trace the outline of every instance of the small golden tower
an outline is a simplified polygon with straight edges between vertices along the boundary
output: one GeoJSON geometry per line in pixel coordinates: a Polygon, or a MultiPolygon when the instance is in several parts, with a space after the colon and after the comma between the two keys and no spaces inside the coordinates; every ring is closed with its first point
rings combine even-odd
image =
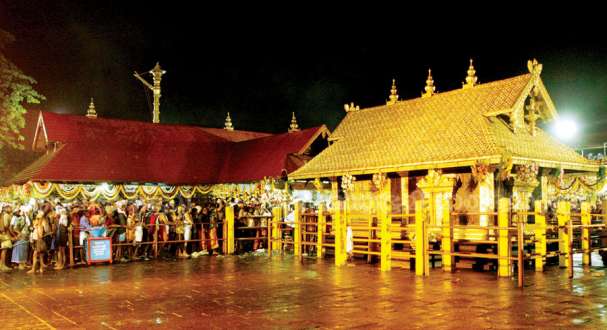
{"type": "Polygon", "coordinates": [[[291,132],[295,132],[300,130],[295,116],[294,112],[293,112],[290,126],[288,130],[289,134],[291,132]]]}
{"type": "Polygon", "coordinates": [[[391,105],[395,104],[398,100],[397,88],[396,87],[395,79],[392,79],[392,86],[390,92],[389,98],[386,102],[387,105],[391,105]]]}
{"type": "Polygon", "coordinates": [[[474,87],[476,84],[478,79],[476,75],[476,71],[473,65],[473,61],[471,58],[470,61],[469,67],[467,71],[467,76],[464,83],[462,83],[464,89],[474,87]]]}
{"type": "Polygon", "coordinates": [[[425,98],[425,97],[429,97],[435,94],[435,91],[436,87],[434,86],[434,82],[433,78],[431,74],[431,69],[428,69],[428,76],[426,81],[425,92],[422,93],[422,97],[425,98]]]}
{"type": "Polygon", "coordinates": [[[224,126],[224,129],[229,131],[233,131],[234,129],[230,115],[230,114],[228,111],[224,126]]]}
{"type": "Polygon", "coordinates": [[[87,112],[86,117],[91,118],[97,118],[97,115],[95,107],[93,98],[91,98],[89,106],[87,110],[87,112]]]}

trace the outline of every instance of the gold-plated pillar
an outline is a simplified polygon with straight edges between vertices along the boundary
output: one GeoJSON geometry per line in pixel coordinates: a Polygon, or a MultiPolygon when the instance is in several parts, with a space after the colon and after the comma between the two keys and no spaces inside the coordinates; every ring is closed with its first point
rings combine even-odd
{"type": "Polygon", "coordinates": [[[559,201],[557,207],[557,215],[559,230],[559,265],[562,267],[570,267],[569,257],[570,251],[570,242],[569,223],[571,219],[570,210],[570,203],[566,201],[559,201]]]}
{"type": "Polygon", "coordinates": [[[323,249],[324,237],[326,226],[325,205],[326,204],[322,203],[319,206],[318,212],[317,229],[317,244],[316,248],[317,252],[317,258],[322,258],[323,256],[323,249]]]}
{"type": "Polygon", "coordinates": [[[454,260],[452,256],[453,248],[453,230],[452,223],[450,215],[450,205],[449,200],[445,199],[444,198],[443,202],[442,235],[441,247],[442,253],[442,258],[443,270],[447,272],[453,271],[454,260]]]}
{"type": "Polygon", "coordinates": [[[228,206],[225,208],[227,227],[227,232],[226,234],[228,242],[227,251],[228,254],[234,254],[235,250],[235,244],[234,235],[235,231],[234,224],[234,207],[232,206],[228,206]]]}
{"type": "Polygon", "coordinates": [[[428,240],[427,236],[426,223],[424,215],[423,206],[423,201],[415,201],[415,226],[416,230],[415,241],[416,242],[415,247],[415,267],[417,276],[429,276],[429,260],[427,250],[428,246],[428,240]]]}
{"type": "Polygon", "coordinates": [[[581,202],[581,214],[582,234],[582,244],[583,256],[582,260],[584,265],[591,265],[591,255],[590,228],[588,227],[591,223],[590,207],[590,203],[586,202],[581,202]]]}
{"type": "Polygon", "coordinates": [[[343,224],[341,208],[341,201],[337,201],[337,205],[334,205],[335,210],[333,216],[333,223],[334,239],[335,263],[336,266],[341,266],[345,265],[346,258],[344,258],[345,252],[345,237],[342,230],[343,224]]]}
{"type": "Polygon", "coordinates": [[[546,220],[545,216],[543,212],[543,201],[535,201],[534,204],[535,230],[534,229],[535,237],[535,252],[537,256],[535,260],[535,270],[541,273],[544,269],[544,265],[547,251],[546,234],[546,220]]]}
{"type": "Polygon", "coordinates": [[[281,225],[281,214],[282,208],[280,207],[274,207],[272,211],[273,216],[272,223],[272,229],[271,233],[272,241],[272,249],[275,250],[281,250],[281,242],[282,238],[280,234],[280,230],[279,229],[281,225]]]}
{"type": "MultiPolygon", "coordinates": [[[[401,196],[402,214],[406,216],[406,215],[410,214],[409,199],[409,181],[408,172],[403,172],[405,173],[400,173],[401,192],[401,196]]],[[[402,221],[405,221],[404,217],[402,221]]]]}
{"type": "Polygon", "coordinates": [[[301,256],[302,247],[301,243],[302,215],[302,203],[296,201],[294,211],[294,217],[295,225],[293,233],[294,237],[294,256],[301,256]]]}
{"type": "Polygon", "coordinates": [[[548,197],[549,199],[548,192],[548,177],[546,176],[541,176],[540,183],[541,181],[541,197],[543,209],[543,211],[547,211],[548,203],[548,197]]]}
{"type": "Polygon", "coordinates": [[[381,239],[381,252],[380,265],[381,271],[387,271],[391,270],[391,253],[392,249],[391,236],[391,224],[392,220],[391,213],[392,213],[391,196],[390,192],[391,190],[389,179],[382,189],[378,209],[379,214],[378,219],[380,222],[381,233],[380,231],[381,239]]]}
{"type": "Polygon", "coordinates": [[[507,277],[511,276],[511,263],[510,259],[511,253],[511,248],[510,237],[508,228],[510,224],[509,217],[510,202],[508,198],[500,198],[498,202],[498,277],[507,277]]]}

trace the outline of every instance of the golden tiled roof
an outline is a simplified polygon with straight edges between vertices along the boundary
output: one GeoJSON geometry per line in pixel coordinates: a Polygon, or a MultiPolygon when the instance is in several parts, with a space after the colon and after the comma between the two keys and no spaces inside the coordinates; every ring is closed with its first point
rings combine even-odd
{"type": "Polygon", "coordinates": [[[512,109],[524,93],[528,93],[533,84],[541,80],[531,74],[525,74],[516,77],[434,95],[430,97],[400,101],[395,104],[375,107],[348,112],[331,137],[334,143],[289,177],[306,178],[339,176],[346,173],[363,174],[470,165],[479,159],[485,159],[492,163],[498,163],[504,154],[510,154],[516,162],[523,162],[527,160],[544,161],[571,164],[573,168],[596,169],[593,165],[587,160],[539,129],[534,137],[526,131],[514,133],[507,122],[493,115],[512,109]]]}

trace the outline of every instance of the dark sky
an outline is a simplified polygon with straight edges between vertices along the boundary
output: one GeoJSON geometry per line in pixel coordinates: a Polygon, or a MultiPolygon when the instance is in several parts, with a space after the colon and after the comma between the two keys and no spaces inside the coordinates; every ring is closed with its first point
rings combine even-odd
{"type": "Polygon", "coordinates": [[[573,116],[582,123],[587,136],[599,132],[607,122],[607,49],[599,20],[596,27],[579,24],[563,25],[556,14],[541,22],[535,20],[539,15],[524,11],[504,19],[479,14],[453,13],[453,20],[433,16],[427,12],[404,8],[396,15],[387,7],[350,13],[320,7],[249,9],[230,2],[223,8],[187,7],[185,1],[176,1],[173,8],[142,1],[34,1],[0,0],[0,27],[14,34],[17,40],[8,51],[9,57],[28,74],[39,80],[37,89],[49,98],[42,107],[51,111],[85,114],[89,97],[93,96],[100,116],[145,120],[151,120],[151,111],[142,85],[131,76],[133,71],[148,71],[158,60],[167,73],[163,80],[161,119],[166,122],[222,127],[226,112],[230,110],[236,129],[283,131],[287,129],[292,111],[296,112],[301,127],[325,123],[332,129],[344,115],[343,104],[352,101],[364,107],[385,103],[393,76],[396,80],[401,98],[418,97],[424,85],[427,69],[431,65],[437,89],[444,91],[461,87],[470,56],[474,58],[480,82],[487,82],[527,72],[526,60],[535,56],[544,65],[543,78],[561,114],[573,116]]]}

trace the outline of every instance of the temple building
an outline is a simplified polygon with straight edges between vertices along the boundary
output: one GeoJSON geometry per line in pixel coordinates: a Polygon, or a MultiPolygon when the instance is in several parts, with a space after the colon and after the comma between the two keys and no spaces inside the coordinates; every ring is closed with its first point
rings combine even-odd
{"type": "MultiPolygon", "coordinates": [[[[362,214],[380,206],[376,204],[377,192],[381,192],[379,200],[391,202],[392,214],[401,214],[405,217],[415,212],[415,201],[423,200],[429,211],[431,225],[440,226],[446,200],[452,211],[478,215],[468,217],[465,222],[472,225],[486,226],[489,221],[488,216],[481,213],[496,211],[499,197],[511,197],[514,209],[528,209],[532,195],[537,199],[541,198],[545,207],[563,191],[569,189],[569,180],[577,180],[584,185],[592,185],[585,177],[596,177],[600,165],[583,157],[544,131],[541,126],[559,116],[541,77],[542,65],[534,60],[528,62],[528,73],[497,81],[478,84],[476,71],[471,60],[462,88],[438,93],[430,70],[421,97],[400,101],[394,81],[386,104],[368,108],[346,105],[346,115],[329,139],[330,146],[289,176],[295,180],[332,180],[334,200],[345,199],[348,211],[353,214],[362,214]]],[[[458,234],[470,239],[486,239],[487,231],[469,231],[458,234]]]]}
{"type": "Polygon", "coordinates": [[[324,126],[302,129],[298,129],[294,113],[291,122],[285,121],[285,133],[280,134],[235,130],[229,113],[224,128],[211,128],[102,118],[98,116],[92,98],[85,115],[71,115],[42,111],[31,111],[26,117],[24,151],[38,155],[37,159],[20,171],[5,185],[22,195],[41,197],[56,195],[66,199],[81,198],[103,198],[107,199],[144,197],[185,198],[207,193],[226,194],[239,187],[249,189],[263,180],[284,182],[287,176],[327,146],[328,129],[324,126]]]}

